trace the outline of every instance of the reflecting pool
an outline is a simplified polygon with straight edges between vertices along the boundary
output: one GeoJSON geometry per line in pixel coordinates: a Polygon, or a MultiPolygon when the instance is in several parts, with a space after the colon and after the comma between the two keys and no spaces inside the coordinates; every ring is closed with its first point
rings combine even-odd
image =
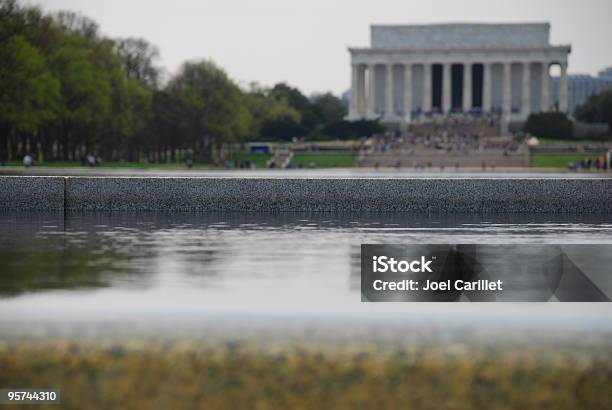
{"type": "MultiPolygon", "coordinates": [[[[470,215],[458,216],[395,214],[306,214],[284,213],[269,214],[239,213],[202,214],[186,213],[2,213],[0,217],[0,322],[5,324],[0,332],[29,334],[34,323],[46,328],[70,328],[75,324],[105,323],[107,326],[92,326],[94,333],[137,323],[153,327],[166,322],[221,320],[279,320],[294,324],[304,320],[318,323],[350,320],[368,322],[388,321],[471,325],[526,326],[597,330],[612,328],[612,306],[607,303],[497,303],[493,304],[407,303],[360,303],[360,244],[365,243],[427,244],[448,243],[504,244],[607,244],[612,243],[612,224],[606,216],[570,215],[470,215]]],[[[601,268],[610,270],[612,255],[607,255],[609,263],[601,268]]]]}

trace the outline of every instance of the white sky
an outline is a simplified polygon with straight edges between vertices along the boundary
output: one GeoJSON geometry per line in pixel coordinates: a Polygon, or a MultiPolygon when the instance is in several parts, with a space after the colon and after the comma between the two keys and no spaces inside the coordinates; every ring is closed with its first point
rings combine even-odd
{"type": "Polygon", "coordinates": [[[264,85],[285,81],[307,93],[330,91],[340,93],[349,87],[350,76],[348,46],[369,46],[369,25],[385,23],[403,24],[453,22],[534,22],[547,21],[551,23],[551,44],[572,44],[569,66],[570,73],[595,73],[603,67],[612,65],[612,0],[312,0],[40,0],[28,0],[29,4],[38,4],[48,11],[64,9],[79,11],[98,22],[103,34],[113,37],[142,36],[160,48],[161,64],[172,74],[183,61],[204,58],[211,59],[224,68],[233,79],[245,83],[256,81],[264,85]]]}

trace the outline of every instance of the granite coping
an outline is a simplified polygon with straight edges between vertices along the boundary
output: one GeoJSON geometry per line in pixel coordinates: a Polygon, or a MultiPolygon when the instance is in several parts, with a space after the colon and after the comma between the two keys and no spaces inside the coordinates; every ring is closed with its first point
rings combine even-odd
{"type": "Polygon", "coordinates": [[[43,211],[62,210],[65,208],[65,178],[58,176],[15,177],[9,176],[0,176],[0,210],[39,210],[43,211]]]}
{"type": "Polygon", "coordinates": [[[356,211],[388,212],[432,212],[455,213],[498,212],[527,213],[612,213],[612,179],[601,178],[464,178],[302,178],[178,177],[0,177],[0,209],[61,209],[83,211],[304,211],[312,212],[321,211],[347,212],[356,211]]]}

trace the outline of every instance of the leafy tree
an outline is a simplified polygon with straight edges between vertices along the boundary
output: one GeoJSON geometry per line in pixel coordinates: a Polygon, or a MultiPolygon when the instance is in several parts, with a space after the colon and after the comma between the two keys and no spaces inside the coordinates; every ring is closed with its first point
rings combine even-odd
{"type": "Polygon", "coordinates": [[[612,130],[612,89],[599,94],[593,95],[582,105],[576,108],[576,117],[578,120],[590,123],[598,122],[603,123],[607,123],[612,130]]]}
{"type": "Polygon", "coordinates": [[[377,121],[366,120],[350,121],[342,120],[327,125],[323,132],[324,134],[337,139],[353,139],[365,137],[384,132],[384,127],[377,121]]]}
{"type": "Polygon", "coordinates": [[[306,135],[306,129],[296,121],[288,118],[282,118],[280,119],[267,121],[262,125],[261,132],[261,136],[265,139],[270,138],[274,140],[289,141],[296,137],[301,137],[306,135]]]}
{"type": "MultiPolygon", "coordinates": [[[[300,113],[301,118],[299,123],[301,127],[302,133],[294,136],[306,136],[314,132],[316,129],[321,127],[320,117],[317,114],[311,101],[296,88],[290,86],[284,83],[279,83],[274,86],[270,92],[270,95],[278,100],[285,100],[289,106],[293,108],[300,113]]],[[[291,123],[285,120],[285,123],[289,124],[291,123]]]]}
{"type": "Polygon", "coordinates": [[[51,63],[56,75],[60,79],[62,99],[60,109],[59,140],[62,144],[66,157],[70,151],[75,160],[79,157],[77,150],[79,145],[88,145],[93,142],[96,126],[101,126],[110,116],[112,104],[112,87],[108,80],[109,74],[94,64],[94,51],[88,47],[85,38],[73,34],[63,37],[61,43],[51,57],[51,63]]]}
{"type": "Polygon", "coordinates": [[[290,86],[285,83],[277,83],[270,91],[270,96],[279,100],[285,100],[288,104],[299,112],[303,113],[307,111],[312,110],[311,104],[307,97],[300,92],[299,89],[290,86]]]}
{"type": "Polygon", "coordinates": [[[573,138],[573,124],[564,113],[552,112],[548,112],[544,113],[536,113],[529,116],[524,126],[524,131],[541,138],[564,139],[569,139],[573,138]]]}
{"type": "Polygon", "coordinates": [[[115,41],[115,49],[117,54],[121,60],[123,70],[128,79],[137,81],[142,84],[150,88],[156,88],[159,80],[159,69],[154,65],[159,56],[159,50],[144,39],[140,38],[127,38],[115,41]]]}
{"type": "Polygon", "coordinates": [[[98,122],[92,125],[97,129],[90,132],[98,137],[95,142],[97,149],[103,152],[105,157],[115,156],[112,151],[117,151],[117,147],[121,146],[124,152],[132,146],[132,142],[144,129],[151,116],[151,110],[152,90],[136,80],[129,79],[123,71],[120,58],[115,54],[113,49],[114,45],[112,41],[98,41],[92,48],[92,62],[96,70],[101,76],[103,81],[109,85],[111,106],[107,113],[108,117],[100,116],[102,123],[98,122]]]}
{"type": "Polygon", "coordinates": [[[265,139],[269,138],[278,139],[289,139],[293,136],[296,136],[294,132],[302,133],[303,131],[300,126],[301,115],[296,109],[290,106],[285,98],[274,97],[270,90],[261,87],[256,84],[251,84],[249,91],[244,94],[252,117],[250,136],[255,139],[265,139]],[[288,129],[283,130],[284,127],[288,127],[288,129]]]}
{"type": "Polygon", "coordinates": [[[0,44],[4,44],[14,36],[18,35],[22,35],[27,31],[38,24],[41,17],[40,11],[36,8],[21,8],[16,0],[0,0],[0,44]]]}
{"type": "Polygon", "coordinates": [[[45,15],[38,7],[22,6],[17,0],[0,0],[0,159],[7,157],[16,158],[27,150],[36,150],[47,159],[77,160],[86,153],[99,154],[105,159],[139,160],[143,156],[153,161],[175,159],[177,149],[194,153],[197,161],[211,161],[215,147],[220,159],[223,145],[231,146],[246,139],[273,139],[288,140],[294,137],[324,137],[368,134],[364,128],[373,125],[344,123],[345,108],[340,100],[331,94],[322,94],[309,99],[296,88],[280,82],[270,89],[254,86],[243,91],[218,67],[209,61],[189,62],[163,88],[160,84],[160,69],[157,65],[159,53],[156,47],[141,38],[110,39],[100,34],[97,23],[83,15],[67,11],[45,15]]]}
{"type": "Polygon", "coordinates": [[[320,119],[323,126],[327,126],[342,121],[347,114],[347,111],[345,106],[341,99],[330,93],[324,93],[313,97],[313,103],[314,110],[320,119]]]}
{"type": "Polygon", "coordinates": [[[225,142],[235,142],[246,136],[250,128],[251,117],[241,90],[227,77],[226,73],[211,62],[203,60],[198,62],[188,62],[183,65],[178,75],[171,80],[167,88],[170,93],[181,101],[184,108],[183,117],[185,136],[193,145],[196,151],[196,159],[206,162],[210,160],[213,144],[219,144],[225,142]]]}
{"type": "Polygon", "coordinates": [[[59,82],[48,69],[43,58],[36,48],[29,44],[23,37],[17,35],[12,37],[0,47],[0,91],[0,123],[9,124],[15,129],[21,131],[35,132],[42,123],[55,118],[59,96],[59,82]]]}
{"type": "Polygon", "coordinates": [[[188,103],[175,94],[164,89],[154,91],[151,106],[151,121],[147,123],[146,132],[138,142],[138,146],[149,151],[153,150],[157,147],[169,147],[171,151],[171,159],[175,160],[174,154],[176,149],[186,149],[191,148],[189,124],[189,119],[185,114],[190,108],[188,103]]]}
{"type": "Polygon", "coordinates": [[[260,124],[268,120],[275,120],[285,118],[298,122],[301,120],[300,114],[296,109],[289,105],[286,99],[275,98],[269,89],[263,88],[255,84],[251,84],[250,89],[245,93],[253,118],[253,122],[260,124]]]}
{"type": "Polygon", "coordinates": [[[58,25],[64,29],[69,34],[77,35],[89,42],[94,42],[98,37],[98,31],[99,27],[96,22],[81,14],[69,11],[61,11],[52,16],[58,25]]]}

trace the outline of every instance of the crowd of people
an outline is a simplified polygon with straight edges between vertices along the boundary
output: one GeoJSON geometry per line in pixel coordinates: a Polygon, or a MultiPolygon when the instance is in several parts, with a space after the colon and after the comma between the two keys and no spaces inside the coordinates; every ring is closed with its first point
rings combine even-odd
{"type": "Polygon", "coordinates": [[[376,135],[370,138],[367,144],[367,149],[372,152],[386,152],[398,149],[413,150],[421,148],[426,149],[444,150],[450,152],[469,154],[470,152],[494,149],[502,149],[507,153],[518,150],[520,144],[509,138],[487,138],[491,128],[499,128],[500,118],[498,114],[492,113],[452,113],[445,115],[430,115],[430,121],[422,122],[415,128],[406,132],[399,132],[376,135]]]}
{"type": "Polygon", "coordinates": [[[568,169],[572,171],[584,170],[588,171],[592,170],[603,171],[607,171],[610,166],[605,156],[598,156],[596,157],[586,157],[582,159],[578,162],[570,162],[568,165],[568,169]]]}
{"type": "Polygon", "coordinates": [[[469,112],[457,112],[445,113],[447,114],[433,112],[424,114],[416,118],[417,122],[423,125],[440,126],[448,128],[467,127],[500,127],[501,123],[501,114],[493,112],[471,111],[469,112]]]}
{"type": "Polygon", "coordinates": [[[483,139],[481,135],[469,132],[451,132],[445,129],[440,131],[426,134],[422,136],[418,136],[412,133],[407,133],[404,138],[405,143],[411,147],[416,147],[420,146],[426,149],[446,150],[448,152],[462,152],[467,153],[472,150],[477,150],[481,148],[483,139]]]}

